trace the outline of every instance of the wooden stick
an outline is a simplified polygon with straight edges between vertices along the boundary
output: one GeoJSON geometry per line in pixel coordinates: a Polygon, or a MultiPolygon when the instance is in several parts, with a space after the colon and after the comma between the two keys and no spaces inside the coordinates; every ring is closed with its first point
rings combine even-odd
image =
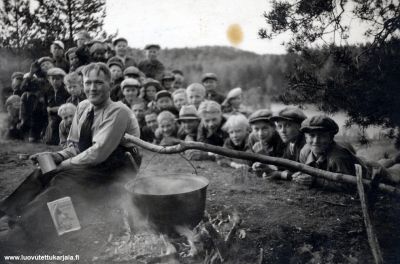
{"type": "MultiPolygon", "coordinates": [[[[308,165],[281,158],[268,156],[255,153],[245,152],[232,150],[200,142],[189,142],[177,140],[177,145],[171,146],[160,146],[149,143],[131,135],[125,134],[125,140],[143,148],[155,152],[162,154],[175,154],[183,152],[190,149],[195,149],[210,152],[229,157],[252,161],[284,167],[295,171],[299,171],[316,177],[323,178],[328,180],[352,184],[353,185],[357,185],[357,178],[351,175],[330,172],[308,166],[308,165]]],[[[399,196],[400,196],[400,190],[392,186],[380,183],[378,187],[381,191],[399,196]]],[[[363,184],[369,186],[370,184],[370,180],[362,179],[363,184]]]]}
{"type": "Polygon", "coordinates": [[[376,264],[382,264],[383,260],[378,240],[373,226],[370,219],[370,215],[368,209],[368,205],[365,196],[364,188],[362,180],[362,167],[358,164],[356,164],[355,167],[356,169],[357,187],[360,199],[361,205],[362,210],[364,218],[364,221],[366,228],[368,240],[374,259],[376,264]]]}

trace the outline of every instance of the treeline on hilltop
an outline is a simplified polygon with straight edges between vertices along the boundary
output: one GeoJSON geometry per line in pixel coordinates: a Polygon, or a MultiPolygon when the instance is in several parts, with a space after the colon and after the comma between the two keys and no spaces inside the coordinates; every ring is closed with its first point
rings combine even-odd
{"type": "MultiPolygon", "coordinates": [[[[286,76],[291,69],[293,63],[293,58],[289,55],[259,55],[254,53],[228,47],[212,46],[194,48],[185,48],[163,49],[160,55],[160,59],[169,70],[178,69],[183,71],[185,75],[186,85],[195,82],[200,82],[201,75],[206,72],[215,72],[219,78],[220,88],[222,92],[226,92],[235,87],[241,87],[246,93],[245,100],[246,104],[255,107],[266,107],[271,100],[277,100],[279,96],[283,93],[287,85],[286,76]]],[[[45,51],[37,51],[37,53],[25,52],[14,54],[8,50],[4,49],[0,49],[0,56],[3,58],[0,62],[0,79],[2,87],[9,86],[12,72],[17,71],[27,72],[33,59],[46,55],[45,51]]],[[[138,61],[144,58],[144,54],[142,50],[136,49],[131,49],[131,53],[138,61]]]]}

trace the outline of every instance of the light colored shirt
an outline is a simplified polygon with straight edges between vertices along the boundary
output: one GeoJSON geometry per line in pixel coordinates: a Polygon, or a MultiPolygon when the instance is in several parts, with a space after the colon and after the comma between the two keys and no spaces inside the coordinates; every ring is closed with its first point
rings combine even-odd
{"type": "Polygon", "coordinates": [[[132,111],[125,105],[121,102],[114,102],[109,98],[104,107],[95,110],[92,128],[92,139],[93,145],[84,151],[80,153],[78,145],[81,127],[85,120],[88,112],[92,109],[93,105],[87,100],[80,102],[78,106],[73,120],[68,138],[69,146],[58,153],[67,160],[63,162],[69,162],[73,165],[95,165],[105,161],[116,148],[120,145],[131,148],[133,144],[122,140],[125,133],[138,137],[140,137],[140,130],[138,122],[132,111]]]}

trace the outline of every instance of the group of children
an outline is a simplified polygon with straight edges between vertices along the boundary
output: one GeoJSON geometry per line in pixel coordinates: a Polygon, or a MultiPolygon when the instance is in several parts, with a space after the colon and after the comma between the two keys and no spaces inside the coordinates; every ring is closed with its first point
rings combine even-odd
{"type": "MultiPolygon", "coordinates": [[[[64,51],[64,43],[55,40],[51,47],[52,57],[43,57],[33,63],[29,72],[24,74],[16,71],[12,76],[11,92],[5,103],[8,114],[8,122],[7,137],[17,139],[26,139],[30,142],[43,141],[47,144],[66,146],[69,130],[78,104],[86,98],[83,89],[82,68],[90,62],[105,62],[109,68],[112,76],[112,85],[110,97],[113,101],[120,101],[129,107],[137,118],[141,131],[141,138],[146,141],[164,146],[176,144],[177,140],[198,141],[234,150],[243,151],[284,158],[329,171],[354,175],[354,163],[365,164],[362,160],[355,156],[354,150],[350,145],[335,142],[334,136],[338,131],[338,127],[334,120],[325,116],[306,117],[299,108],[286,108],[274,114],[268,108],[249,113],[242,103],[243,92],[241,88],[234,88],[225,96],[218,92],[218,76],[213,73],[204,73],[199,83],[191,83],[185,88],[184,74],[181,70],[166,71],[163,65],[158,59],[160,45],[152,44],[145,46],[146,59],[137,64],[134,58],[127,55],[128,41],[123,38],[118,38],[110,45],[100,41],[90,41],[87,32],[80,32],[76,37],[77,46],[64,51]]],[[[196,160],[212,159],[222,166],[251,169],[259,176],[292,180],[305,185],[311,185],[318,182],[315,177],[256,162],[251,163],[199,151],[191,150],[186,153],[189,159],[196,160]]],[[[385,168],[400,161],[398,156],[385,163],[385,168]]],[[[398,179],[389,177],[392,182],[398,179]]]]}

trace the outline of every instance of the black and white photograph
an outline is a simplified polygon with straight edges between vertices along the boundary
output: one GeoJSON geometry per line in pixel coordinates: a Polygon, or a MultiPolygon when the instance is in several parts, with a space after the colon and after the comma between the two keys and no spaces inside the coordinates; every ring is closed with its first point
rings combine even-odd
{"type": "Polygon", "coordinates": [[[0,263],[167,264],[398,264],[400,259],[400,0],[250,0],[0,0],[0,263]]]}

